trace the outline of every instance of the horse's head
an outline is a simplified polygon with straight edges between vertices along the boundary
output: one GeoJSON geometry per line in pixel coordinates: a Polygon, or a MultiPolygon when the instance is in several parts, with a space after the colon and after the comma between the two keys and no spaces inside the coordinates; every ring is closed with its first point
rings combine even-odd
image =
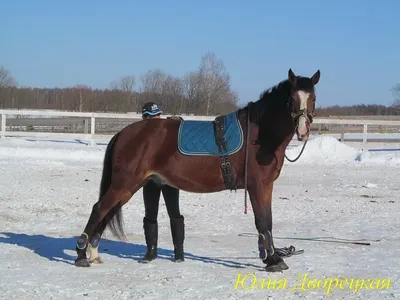
{"type": "Polygon", "coordinates": [[[291,89],[289,102],[288,104],[291,111],[291,115],[294,121],[295,125],[295,130],[299,141],[304,141],[308,139],[311,125],[313,121],[315,106],[316,99],[315,90],[315,86],[319,81],[320,77],[320,73],[319,69],[311,78],[306,77],[296,76],[290,68],[288,74],[288,78],[291,84],[292,89],[291,89]]]}

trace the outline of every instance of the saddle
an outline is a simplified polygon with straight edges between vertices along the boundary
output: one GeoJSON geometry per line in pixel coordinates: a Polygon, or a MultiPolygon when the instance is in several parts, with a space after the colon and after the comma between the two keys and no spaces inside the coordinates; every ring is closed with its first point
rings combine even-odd
{"type": "Polygon", "coordinates": [[[235,179],[232,172],[232,167],[229,160],[229,156],[239,151],[243,144],[243,133],[242,128],[237,117],[237,111],[226,115],[217,116],[213,121],[182,121],[180,125],[178,136],[178,148],[181,153],[185,155],[198,156],[216,156],[220,157],[221,163],[221,169],[226,188],[232,190],[236,190],[235,183],[235,179]]]}

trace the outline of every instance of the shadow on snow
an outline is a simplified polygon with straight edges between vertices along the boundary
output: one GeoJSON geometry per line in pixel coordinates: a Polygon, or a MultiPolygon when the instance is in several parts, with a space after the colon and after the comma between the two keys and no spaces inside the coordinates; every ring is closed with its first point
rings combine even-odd
{"type": "MultiPolygon", "coordinates": [[[[70,251],[75,252],[75,248],[77,237],[53,237],[42,235],[29,235],[21,233],[4,232],[0,232],[0,243],[4,244],[17,245],[31,250],[38,255],[51,261],[60,262],[73,265],[77,255],[70,255],[65,252],[70,251]]],[[[100,256],[106,254],[125,259],[131,259],[140,263],[142,257],[146,251],[146,246],[142,245],[112,240],[102,239],[100,243],[99,250],[100,256]]],[[[185,260],[200,261],[204,263],[208,263],[220,265],[230,268],[255,268],[258,270],[263,270],[261,260],[259,265],[237,262],[232,260],[239,259],[252,259],[255,257],[212,257],[200,256],[185,252],[185,260]]],[[[172,260],[173,256],[173,250],[158,248],[158,259],[165,260],[172,260]]],[[[106,259],[104,259],[106,264],[106,259]]]]}

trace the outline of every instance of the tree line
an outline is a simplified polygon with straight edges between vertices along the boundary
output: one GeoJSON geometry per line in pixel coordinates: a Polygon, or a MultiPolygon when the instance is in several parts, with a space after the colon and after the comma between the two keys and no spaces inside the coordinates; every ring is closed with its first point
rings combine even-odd
{"type": "MultiPolygon", "coordinates": [[[[182,77],[177,77],[159,69],[150,70],[138,78],[133,75],[123,76],[118,80],[110,83],[109,89],[94,89],[85,85],[77,85],[66,88],[40,88],[19,86],[16,79],[12,76],[11,72],[4,67],[0,67],[0,109],[49,109],[84,112],[140,112],[141,108],[146,102],[151,101],[160,105],[165,113],[180,115],[190,114],[199,115],[215,115],[227,113],[239,108],[239,98],[237,92],[231,87],[231,80],[223,62],[212,52],[207,52],[201,58],[198,69],[187,73],[182,77]]],[[[318,117],[333,115],[349,116],[354,115],[400,115],[400,83],[393,87],[394,101],[391,106],[375,105],[364,105],[317,107],[315,112],[318,117]]]]}
{"type": "Polygon", "coordinates": [[[0,71],[0,108],[15,109],[50,109],[85,112],[140,112],[141,108],[146,102],[151,101],[160,105],[165,113],[176,114],[212,115],[226,113],[237,109],[239,98],[237,92],[231,87],[231,80],[223,62],[212,52],[207,52],[201,58],[198,69],[187,73],[181,78],[172,75],[160,69],[149,70],[138,78],[133,75],[123,76],[118,80],[110,83],[109,89],[94,89],[85,85],[77,85],[66,88],[47,88],[23,87],[19,86],[8,70],[3,67],[0,71]],[[140,87],[136,88],[139,82],[140,87]]]}

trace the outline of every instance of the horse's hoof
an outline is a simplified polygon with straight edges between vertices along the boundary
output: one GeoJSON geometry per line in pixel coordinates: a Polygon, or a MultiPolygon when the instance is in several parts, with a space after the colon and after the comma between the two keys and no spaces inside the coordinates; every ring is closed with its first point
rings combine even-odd
{"type": "Polygon", "coordinates": [[[281,271],[289,269],[285,262],[282,261],[278,263],[273,265],[267,266],[266,267],[266,271],[269,272],[283,272],[281,271]]]}
{"type": "Polygon", "coordinates": [[[282,268],[280,269],[285,270],[289,269],[289,268],[285,262],[283,261],[282,261],[277,264],[282,268]]]}
{"type": "Polygon", "coordinates": [[[89,261],[90,263],[95,264],[102,264],[103,262],[103,260],[99,257],[95,257],[97,258],[91,259],[89,261]]]}
{"type": "Polygon", "coordinates": [[[81,259],[77,259],[75,262],[75,266],[80,267],[90,267],[90,265],[89,261],[85,258],[79,258],[81,259]]]}

